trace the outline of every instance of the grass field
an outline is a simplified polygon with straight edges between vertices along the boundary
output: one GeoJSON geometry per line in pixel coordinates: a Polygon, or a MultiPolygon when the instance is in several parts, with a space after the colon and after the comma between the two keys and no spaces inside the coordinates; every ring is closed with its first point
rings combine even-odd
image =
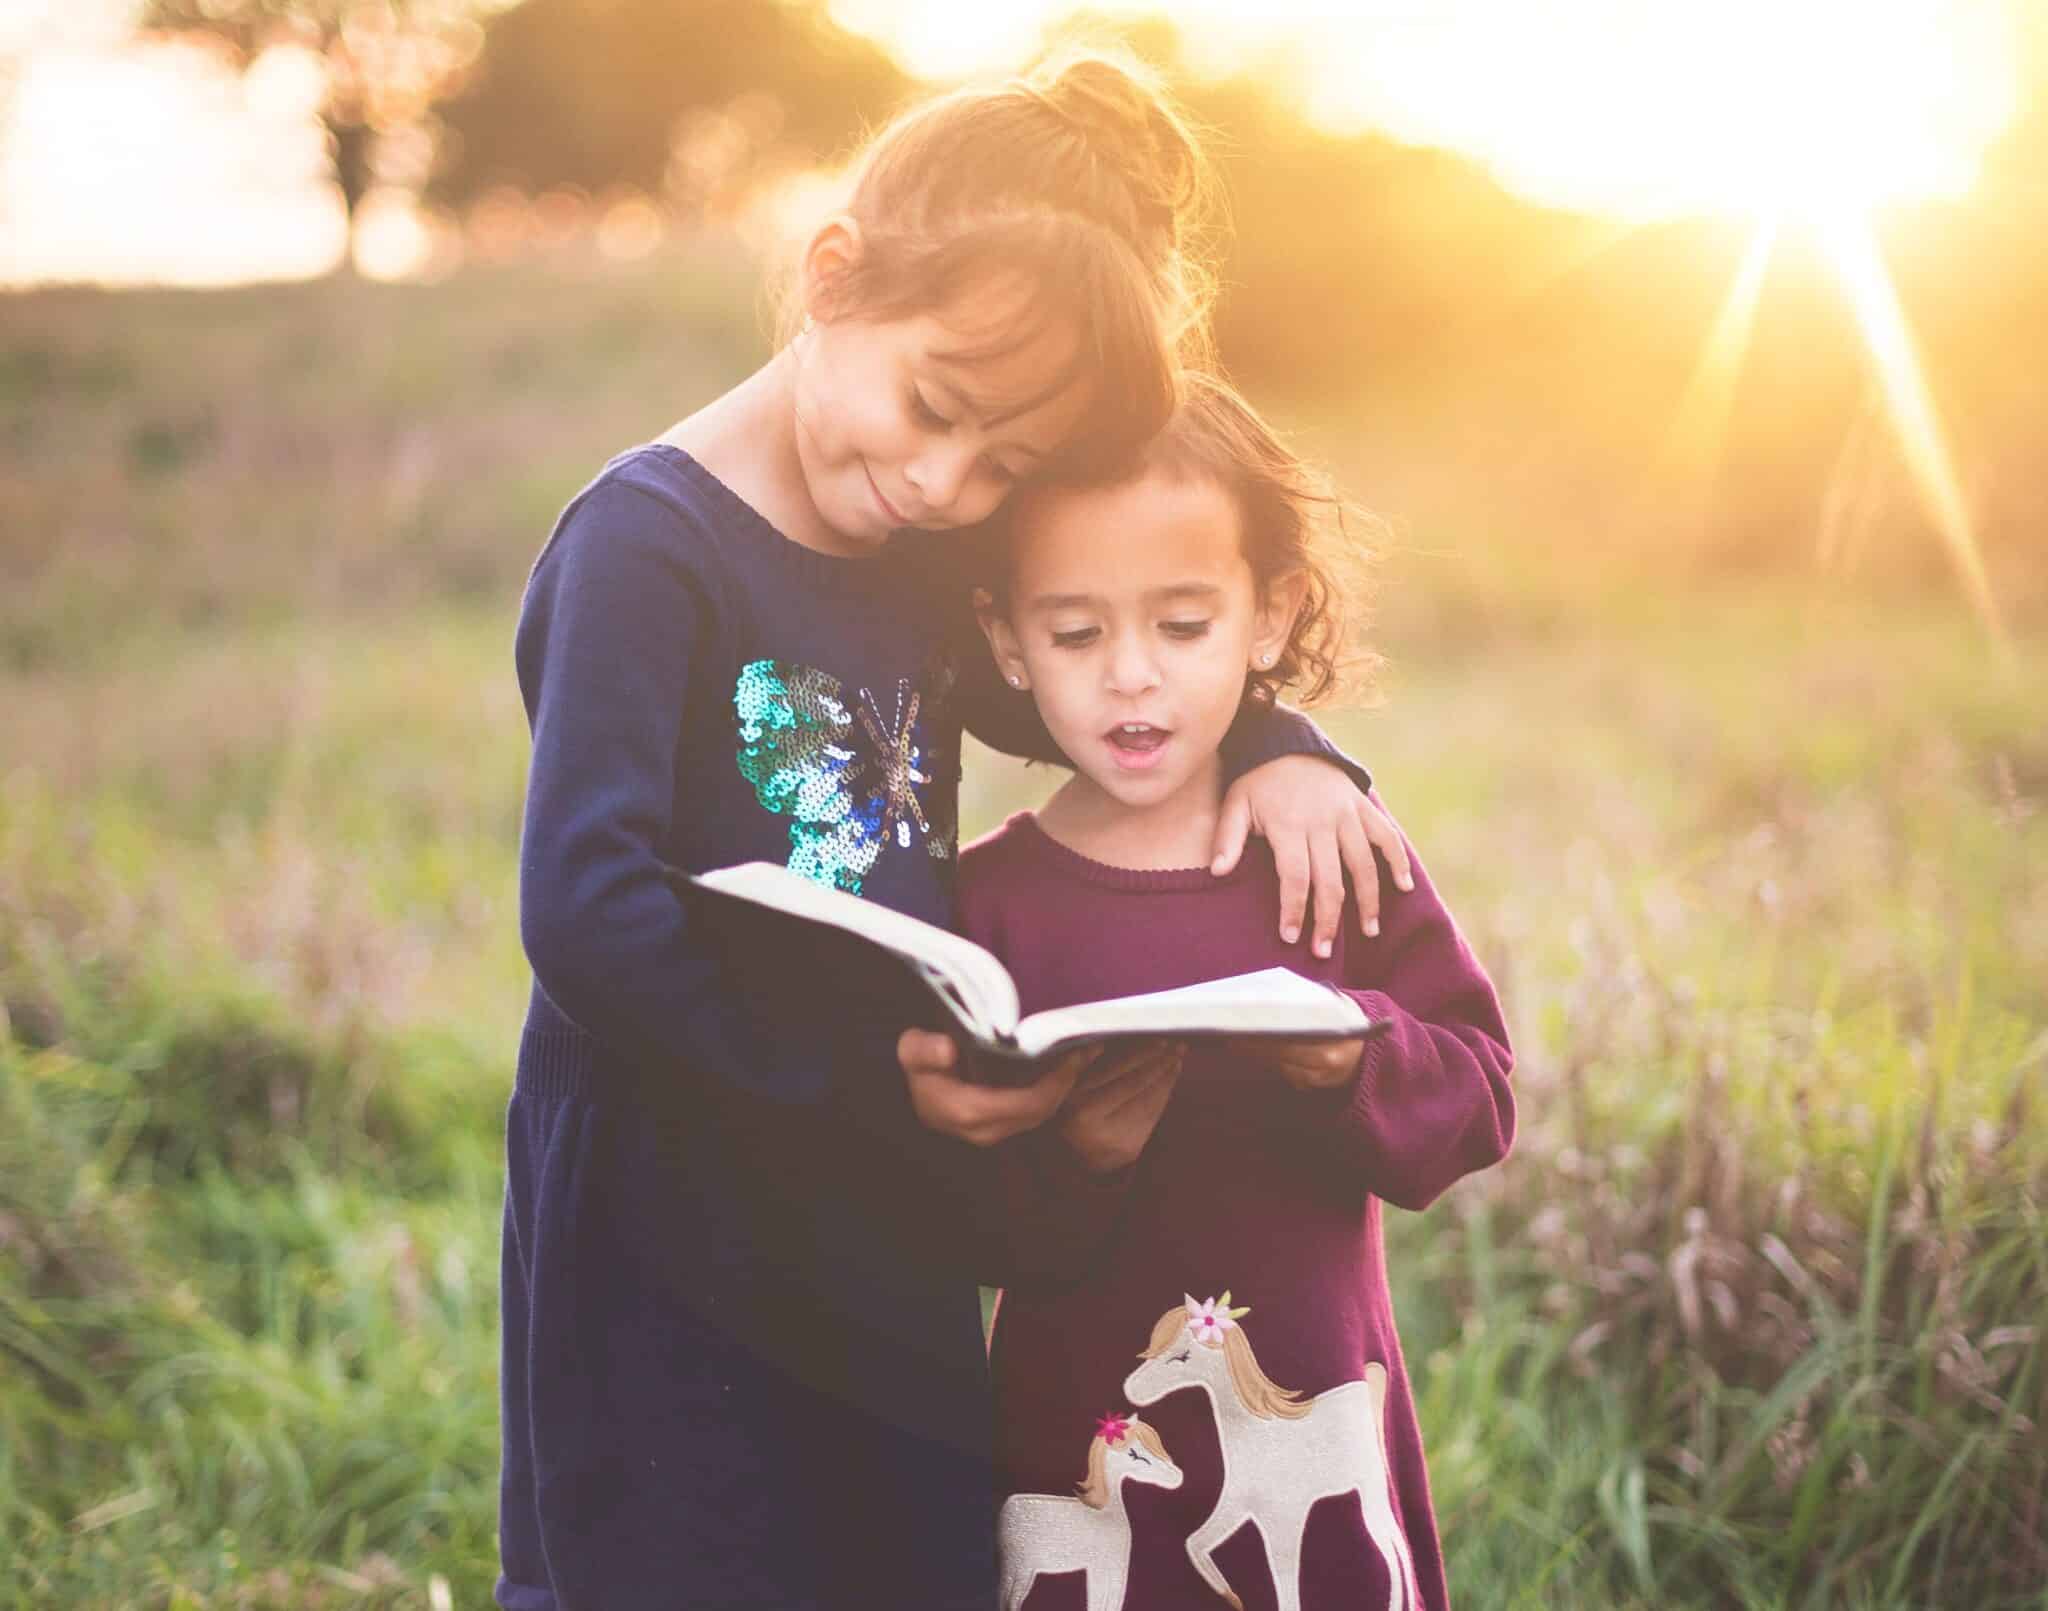
{"type": "MultiPolygon", "coordinates": [[[[742,267],[715,255],[602,278],[570,261],[407,289],[344,284],[203,294],[43,293],[0,301],[0,1552],[0,1607],[484,1607],[494,1567],[496,1276],[501,1110],[526,980],[515,929],[515,847],[526,743],[508,653],[519,584],[556,508],[602,460],[710,393],[756,350],[742,267]]],[[[1520,1053],[1521,1140],[1511,1161],[1389,1232],[1456,1600],[1465,1607],[2048,1607],[2048,813],[2048,632],[2022,622],[2010,677],[1947,598],[1848,598],[1804,578],[1574,577],[1563,540],[1422,533],[1388,566],[1380,634],[1393,663],[1384,704],[1326,719],[1365,758],[1505,992],[1520,1053]]],[[[964,815],[983,828],[1046,784],[1013,764],[973,757],[964,815]]]]}

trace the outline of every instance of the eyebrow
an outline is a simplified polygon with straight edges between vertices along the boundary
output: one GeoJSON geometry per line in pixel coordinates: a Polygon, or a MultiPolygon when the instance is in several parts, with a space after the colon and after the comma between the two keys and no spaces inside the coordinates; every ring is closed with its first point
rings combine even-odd
{"type": "MultiPolygon", "coordinates": [[[[1164,602],[1182,600],[1206,600],[1221,596],[1223,589],[1214,583],[1183,582],[1147,591],[1144,596],[1147,602],[1164,602]]],[[[1026,608],[1033,611],[1047,611],[1088,606],[1100,602],[1096,595],[1077,593],[1039,595],[1030,600],[1026,608]]]]}

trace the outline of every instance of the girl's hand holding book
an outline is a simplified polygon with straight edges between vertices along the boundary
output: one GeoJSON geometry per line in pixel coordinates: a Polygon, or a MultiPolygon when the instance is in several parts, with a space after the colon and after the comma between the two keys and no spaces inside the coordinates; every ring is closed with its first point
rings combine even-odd
{"type": "Polygon", "coordinates": [[[1182,1041],[1147,1042],[1115,1060],[1098,1063],[1078,1080],[1059,1115],[1059,1131],[1066,1144],[1092,1173],[1111,1173],[1135,1162],[1163,1114],[1179,1078],[1187,1049],[1182,1041]]]}
{"type": "Polygon", "coordinates": [[[899,1036],[898,1051],[914,1112],[926,1127],[981,1147],[991,1147],[1056,1117],[1061,1138],[1091,1172],[1109,1173],[1133,1163],[1157,1125],[1180,1074],[1186,1048],[1181,1041],[1149,1041],[1104,1058],[1105,1045],[1088,1046],[1051,1061],[1036,1080],[1025,1086],[993,1086],[958,1074],[960,1049],[950,1036],[912,1028],[899,1036]]]}
{"type": "Polygon", "coordinates": [[[1044,1124],[1066,1102],[1082,1072],[1094,1063],[1103,1049],[1100,1045],[1085,1047],[1051,1062],[1039,1077],[1027,1085],[990,1085],[960,1073],[960,1050],[951,1035],[910,1028],[899,1036],[898,1053],[915,1115],[928,1128],[980,1147],[992,1147],[1015,1135],[1044,1124]]]}
{"type": "Polygon", "coordinates": [[[1258,1037],[1250,1037],[1232,1044],[1233,1052],[1258,1062],[1280,1074],[1293,1088],[1303,1091],[1331,1090],[1349,1086],[1357,1077],[1363,1058],[1366,1037],[1334,1040],[1292,1040],[1258,1037]]]}

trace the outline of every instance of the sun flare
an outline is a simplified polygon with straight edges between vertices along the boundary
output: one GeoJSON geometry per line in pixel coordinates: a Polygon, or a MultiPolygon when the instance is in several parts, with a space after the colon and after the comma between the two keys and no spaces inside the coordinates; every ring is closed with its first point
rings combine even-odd
{"type": "MultiPolygon", "coordinates": [[[[1198,72],[1280,71],[1298,81],[1308,111],[1329,126],[1378,129],[1401,141],[1457,149],[1482,161],[1510,188],[1547,204],[1633,216],[1714,211],[1776,216],[1829,215],[1890,202],[1957,198],[1973,185],[1983,153],[2014,118],[2019,96],[2012,0],[1542,0],[1357,0],[1269,0],[1249,13],[1235,0],[1105,0],[1097,12],[1125,16],[1164,9],[1198,72]]],[[[1048,0],[988,0],[964,13],[950,0],[833,0],[835,16],[886,41],[917,69],[943,76],[1012,64],[1060,8],[1048,0]]]]}
{"type": "Polygon", "coordinates": [[[1362,49],[1319,54],[1312,78],[1317,108],[1326,119],[1377,125],[1403,138],[1465,150],[1520,192],[1557,205],[1635,215],[1733,211],[1764,216],[1836,215],[1889,202],[1959,197],[1973,185],[1983,153],[2014,118],[2019,96],[2011,14],[2001,0],[1556,0],[1539,7],[1445,0],[1406,25],[1368,5],[1348,23],[1362,49]]]}
{"type": "Polygon", "coordinates": [[[1815,230],[1861,330],[1902,456],[1928,517],[1945,548],[1970,605],[1982,621],[2002,661],[2010,669],[2010,647],[1983,560],[1965,490],[1954,464],[1908,322],[1868,220],[1853,213],[1816,221],[1815,230]]]}

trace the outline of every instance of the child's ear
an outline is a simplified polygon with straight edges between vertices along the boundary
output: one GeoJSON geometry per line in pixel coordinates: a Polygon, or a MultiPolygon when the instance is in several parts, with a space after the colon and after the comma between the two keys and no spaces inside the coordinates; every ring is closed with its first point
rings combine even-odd
{"type": "Polygon", "coordinates": [[[1273,578],[1263,589],[1255,611],[1253,636],[1249,649],[1251,668],[1254,672],[1270,670],[1284,653],[1307,594],[1310,576],[1304,570],[1273,578]]]}
{"type": "Polygon", "coordinates": [[[1012,688],[1029,689],[1029,676],[1014,629],[1006,616],[999,612],[989,591],[983,588],[975,588],[972,597],[977,619],[999,671],[1012,688]]]}
{"type": "Polygon", "coordinates": [[[837,291],[850,271],[859,263],[864,246],[858,224],[850,215],[842,214],[832,217],[816,231],[806,247],[800,264],[799,291],[806,322],[828,320],[834,315],[837,291]]]}

